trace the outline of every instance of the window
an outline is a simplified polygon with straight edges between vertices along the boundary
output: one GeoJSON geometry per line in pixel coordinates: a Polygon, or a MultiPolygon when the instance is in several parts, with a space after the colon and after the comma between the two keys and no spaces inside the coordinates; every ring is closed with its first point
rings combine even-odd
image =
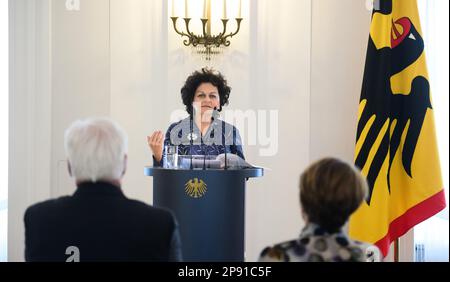
{"type": "Polygon", "coordinates": [[[449,210],[448,206],[449,184],[449,82],[448,78],[449,74],[449,1],[435,0],[419,0],[418,3],[427,59],[433,104],[435,115],[438,145],[441,162],[441,169],[444,183],[447,206],[445,210],[435,216],[416,226],[414,230],[414,239],[416,250],[415,261],[449,261],[449,210]]]}
{"type": "Polygon", "coordinates": [[[8,124],[9,118],[8,114],[9,100],[9,80],[8,73],[9,69],[8,50],[9,45],[8,30],[8,1],[0,1],[0,52],[0,79],[0,132],[2,132],[2,138],[0,138],[0,165],[0,262],[7,260],[7,208],[8,186],[8,149],[9,129],[8,124]]]}

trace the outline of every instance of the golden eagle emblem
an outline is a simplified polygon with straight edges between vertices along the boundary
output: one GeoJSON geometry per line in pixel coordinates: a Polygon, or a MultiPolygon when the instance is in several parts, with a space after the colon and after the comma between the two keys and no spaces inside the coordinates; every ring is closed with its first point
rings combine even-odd
{"type": "Polygon", "coordinates": [[[185,185],[185,191],[188,196],[195,198],[199,198],[203,196],[206,193],[207,189],[207,185],[203,180],[196,178],[189,180],[185,185]]]}

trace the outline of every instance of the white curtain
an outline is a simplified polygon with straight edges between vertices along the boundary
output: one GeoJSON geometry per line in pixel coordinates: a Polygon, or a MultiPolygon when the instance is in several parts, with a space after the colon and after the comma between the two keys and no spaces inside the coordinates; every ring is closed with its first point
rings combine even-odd
{"type": "MultiPolygon", "coordinates": [[[[425,42],[425,48],[430,79],[433,103],[435,115],[438,139],[438,143],[441,161],[441,168],[443,173],[444,183],[446,189],[446,199],[448,204],[449,170],[449,90],[449,29],[449,1],[435,0],[419,0],[419,9],[421,16],[422,29],[425,42]]],[[[447,220],[448,218],[448,208],[447,210],[447,220]]]]}
{"type": "MultiPolygon", "coordinates": [[[[433,105],[435,116],[438,145],[441,162],[441,169],[443,177],[447,206],[449,197],[449,106],[449,1],[435,0],[418,0],[423,35],[425,42],[425,49],[430,80],[433,105]]],[[[416,244],[416,261],[449,261],[449,210],[448,205],[446,209],[434,217],[415,227],[414,232],[414,240],[416,244]]]]}
{"type": "MultiPolygon", "coordinates": [[[[3,137],[0,141],[0,155],[4,156],[8,156],[8,143],[9,137],[8,130],[8,104],[9,106],[8,97],[8,63],[8,49],[9,45],[8,34],[8,1],[0,1],[0,36],[2,43],[0,46],[0,61],[5,62],[1,64],[0,73],[0,132],[3,132],[3,137]]],[[[0,238],[0,262],[6,261],[7,251],[6,253],[7,235],[7,209],[8,187],[8,158],[2,158],[0,161],[0,238]]]]}

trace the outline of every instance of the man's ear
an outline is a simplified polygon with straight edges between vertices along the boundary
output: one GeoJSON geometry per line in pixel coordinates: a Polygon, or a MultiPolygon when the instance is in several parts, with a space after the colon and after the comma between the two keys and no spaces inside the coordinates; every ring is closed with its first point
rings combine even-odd
{"type": "Polygon", "coordinates": [[[124,162],[123,167],[122,178],[125,174],[127,169],[127,163],[128,157],[126,153],[124,157],[124,162]]]}
{"type": "Polygon", "coordinates": [[[68,172],[71,178],[73,176],[72,173],[72,171],[71,166],[69,161],[67,159],[67,164],[68,172]]]}

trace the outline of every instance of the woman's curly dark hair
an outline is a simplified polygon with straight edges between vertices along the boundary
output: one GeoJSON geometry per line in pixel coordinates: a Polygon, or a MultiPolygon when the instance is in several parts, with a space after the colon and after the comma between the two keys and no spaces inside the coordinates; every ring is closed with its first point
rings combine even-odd
{"type": "Polygon", "coordinates": [[[181,90],[181,94],[183,103],[186,107],[186,111],[191,115],[193,114],[192,104],[194,99],[196,90],[203,83],[210,83],[215,86],[218,90],[220,99],[220,109],[217,110],[222,111],[222,106],[228,105],[231,88],[227,84],[227,82],[223,75],[211,69],[205,68],[200,71],[196,71],[189,76],[181,90]]]}

